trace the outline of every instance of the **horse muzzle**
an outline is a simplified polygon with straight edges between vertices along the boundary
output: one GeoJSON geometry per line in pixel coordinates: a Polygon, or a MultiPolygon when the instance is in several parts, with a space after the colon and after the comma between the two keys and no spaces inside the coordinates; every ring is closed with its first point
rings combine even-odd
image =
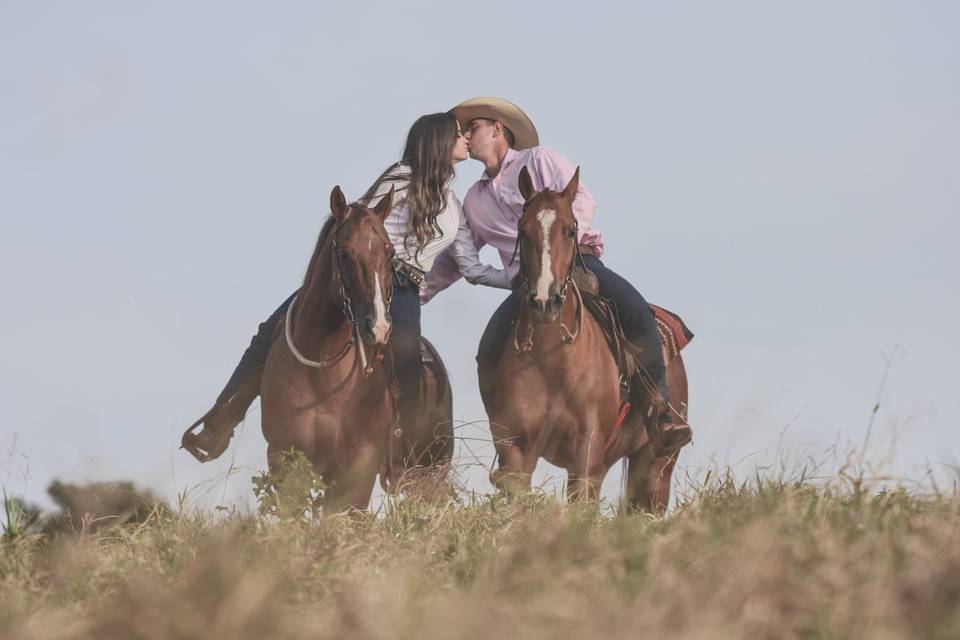
{"type": "Polygon", "coordinates": [[[547,323],[556,322],[560,315],[563,304],[563,297],[558,293],[551,293],[545,300],[539,299],[535,293],[531,293],[528,298],[528,305],[530,312],[530,316],[533,321],[539,323],[547,323]]]}
{"type": "Polygon", "coordinates": [[[392,324],[388,321],[381,318],[377,318],[374,314],[368,314],[363,321],[360,332],[362,340],[369,346],[385,346],[389,339],[392,328],[392,324]]]}

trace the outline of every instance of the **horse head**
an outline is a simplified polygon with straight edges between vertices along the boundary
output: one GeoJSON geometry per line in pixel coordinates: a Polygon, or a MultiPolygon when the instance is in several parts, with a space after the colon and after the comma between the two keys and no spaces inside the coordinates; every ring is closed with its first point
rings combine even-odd
{"type": "Polygon", "coordinates": [[[369,345],[384,346],[387,342],[391,328],[389,309],[392,293],[392,261],[395,251],[383,223],[392,208],[393,189],[372,208],[356,203],[348,205],[340,187],[336,186],[330,195],[331,213],[336,222],[333,233],[334,292],[342,298],[345,316],[357,329],[364,342],[369,345]]]}
{"type": "Polygon", "coordinates": [[[537,322],[555,322],[559,317],[578,253],[578,228],[572,205],[579,186],[579,166],[562,192],[555,192],[547,189],[536,191],[527,167],[522,167],[519,177],[519,189],[525,200],[524,208],[518,227],[518,237],[522,283],[520,293],[529,308],[531,319],[537,322]]]}

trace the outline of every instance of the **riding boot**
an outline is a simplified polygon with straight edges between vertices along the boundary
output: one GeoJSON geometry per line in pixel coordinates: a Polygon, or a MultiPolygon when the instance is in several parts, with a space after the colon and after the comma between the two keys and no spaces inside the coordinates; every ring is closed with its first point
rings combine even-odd
{"type": "Polygon", "coordinates": [[[289,300],[260,325],[257,332],[212,408],[185,431],[180,445],[202,462],[218,458],[226,449],[235,428],[244,418],[248,409],[260,392],[260,384],[265,364],[279,324],[286,311],[289,300]],[[201,432],[193,433],[200,426],[201,432]]]}
{"type": "Polygon", "coordinates": [[[258,332],[252,338],[249,346],[245,351],[225,386],[217,398],[216,404],[224,404],[229,402],[250,376],[256,374],[258,379],[262,374],[282,314],[278,317],[272,316],[259,325],[258,332]]]}
{"type": "Polygon", "coordinates": [[[669,388],[666,379],[666,370],[662,364],[662,358],[647,358],[648,365],[635,372],[631,380],[631,402],[637,410],[651,410],[650,414],[644,416],[644,423],[655,457],[662,457],[675,454],[681,448],[692,441],[692,431],[676,407],[671,406],[669,388]]]}

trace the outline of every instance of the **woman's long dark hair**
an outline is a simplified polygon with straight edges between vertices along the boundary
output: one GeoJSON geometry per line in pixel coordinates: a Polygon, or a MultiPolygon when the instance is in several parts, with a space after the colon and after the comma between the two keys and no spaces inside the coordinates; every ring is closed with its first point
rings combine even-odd
{"type": "Polygon", "coordinates": [[[409,131],[401,160],[387,168],[360,199],[365,203],[369,203],[383,184],[409,180],[405,193],[397,193],[397,198],[405,197],[409,212],[408,225],[403,244],[408,248],[408,241],[415,240],[415,257],[428,242],[443,233],[436,220],[446,207],[446,195],[447,185],[454,175],[452,158],[453,148],[458,138],[458,124],[453,113],[436,113],[422,116],[415,121],[409,131]],[[410,170],[409,176],[396,171],[401,164],[409,166],[410,170]]]}

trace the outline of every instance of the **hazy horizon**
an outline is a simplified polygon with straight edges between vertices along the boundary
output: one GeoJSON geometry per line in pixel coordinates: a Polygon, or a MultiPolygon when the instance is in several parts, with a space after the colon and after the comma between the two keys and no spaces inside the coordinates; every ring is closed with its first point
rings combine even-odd
{"type": "MultiPolygon", "coordinates": [[[[779,449],[829,456],[834,443],[862,443],[889,355],[894,357],[871,438],[871,456],[881,457],[896,437],[894,472],[917,479],[930,469],[948,479],[958,466],[960,405],[952,363],[960,356],[957,240],[960,205],[960,6],[947,2],[640,4],[492,2],[480,7],[443,3],[339,5],[175,2],[145,6],[112,1],[53,5],[9,2],[0,5],[0,183],[3,328],[8,353],[0,366],[4,487],[41,503],[49,480],[132,480],[170,497],[237,467],[264,468],[265,445],[254,410],[222,459],[203,466],[178,448],[182,431],[211,405],[259,323],[299,284],[336,183],[353,200],[398,154],[413,119],[477,95],[501,95],[519,104],[535,122],[543,142],[578,164],[599,205],[594,225],[606,235],[606,263],[632,281],[648,300],[680,314],[697,336],[684,353],[690,380],[690,417],[696,439],[681,455],[680,468],[732,464],[745,473],[776,460],[779,449]]],[[[505,293],[460,282],[423,308],[423,328],[450,368],[457,420],[483,420],[473,358],[483,326],[505,293]]],[[[199,497],[201,504],[250,503],[250,474],[243,471],[199,497]]],[[[483,168],[471,160],[458,165],[455,187],[461,198],[483,168]]],[[[468,486],[488,490],[482,470],[472,470],[468,486]]],[[[616,495],[617,468],[605,483],[605,496],[616,495]]],[[[477,425],[462,433],[479,438],[487,431],[477,425]]],[[[556,473],[542,463],[537,479],[556,473]]],[[[493,448],[479,445],[486,462],[493,448]]]]}

